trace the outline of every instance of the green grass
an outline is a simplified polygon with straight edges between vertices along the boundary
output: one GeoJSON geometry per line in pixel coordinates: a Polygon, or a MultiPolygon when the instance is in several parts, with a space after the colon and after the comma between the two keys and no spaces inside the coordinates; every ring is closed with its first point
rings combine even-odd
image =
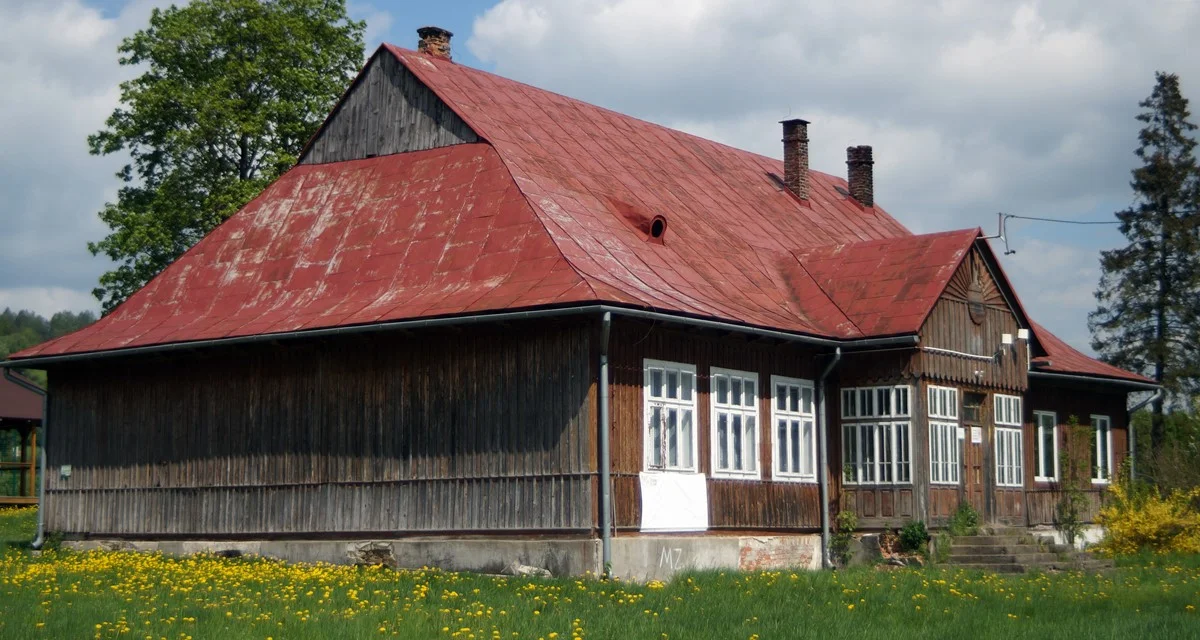
{"type": "Polygon", "coordinates": [[[123,552],[51,552],[35,558],[25,550],[11,549],[0,556],[0,638],[256,638],[565,638],[890,638],[1186,638],[1200,635],[1200,558],[1151,557],[1103,575],[1076,573],[1008,577],[943,569],[880,571],[867,568],[842,572],[695,573],[664,583],[644,585],[571,578],[547,580],[500,578],[428,570],[395,572],[386,569],[299,565],[259,559],[182,558],[123,552]]]}
{"type": "Polygon", "coordinates": [[[22,507],[20,508],[0,508],[0,553],[9,545],[21,546],[26,545],[35,538],[37,511],[35,507],[22,507]]]}

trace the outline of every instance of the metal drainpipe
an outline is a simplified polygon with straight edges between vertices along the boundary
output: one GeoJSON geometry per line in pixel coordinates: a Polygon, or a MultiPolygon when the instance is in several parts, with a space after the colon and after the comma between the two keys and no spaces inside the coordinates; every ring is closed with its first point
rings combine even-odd
{"type": "Polygon", "coordinates": [[[11,369],[4,367],[4,377],[11,382],[41,396],[42,400],[42,446],[39,452],[40,471],[39,476],[39,488],[37,530],[36,537],[31,545],[34,550],[40,550],[45,543],[45,503],[46,481],[46,440],[48,420],[48,392],[35,385],[13,375],[11,369]]]}
{"type": "Polygon", "coordinates": [[[603,576],[607,577],[610,571],[612,556],[612,516],[610,438],[609,397],[609,364],[608,351],[612,314],[606,311],[602,317],[602,328],[600,350],[599,387],[599,452],[601,468],[600,479],[601,491],[602,563],[603,576]]]}
{"type": "Polygon", "coordinates": [[[1148,398],[1138,403],[1128,410],[1126,420],[1129,443],[1129,449],[1130,471],[1131,480],[1136,480],[1136,431],[1133,424],[1133,415],[1139,410],[1157,400],[1164,394],[1164,390],[1160,387],[1148,398]]]}
{"type": "Polygon", "coordinates": [[[821,504],[821,558],[822,568],[829,569],[832,565],[829,554],[830,528],[829,493],[827,472],[828,468],[827,453],[827,430],[828,422],[825,414],[826,404],[824,400],[825,392],[825,380],[841,360],[842,355],[841,347],[836,347],[834,357],[824,370],[818,380],[815,391],[817,406],[816,411],[818,423],[818,471],[819,493],[821,504]]]}

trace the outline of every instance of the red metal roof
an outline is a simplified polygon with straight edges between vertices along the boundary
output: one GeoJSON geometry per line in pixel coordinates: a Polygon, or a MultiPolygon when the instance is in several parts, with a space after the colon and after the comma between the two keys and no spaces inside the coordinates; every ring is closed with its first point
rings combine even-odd
{"type": "Polygon", "coordinates": [[[1151,384],[1158,384],[1152,379],[1138,374],[1132,373],[1090,357],[1075,349],[1040,325],[1031,321],[1034,337],[1045,353],[1045,357],[1034,357],[1035,370],[1049,372],[1092,376],[1134,381],[1151,384]],[[1039,361],[1043,364],[1037,367],[1039,361]],[[1044,364],[1048,360],[1050,364],[1044,364]]]}
{"type": "Polygon", "coordinates": [[[822,289],[864,335],[886,335],[912,333],[918,331],[949,281],[981,233],[978,229],[964,230],[818,247],[797,251],[796,256],[822,289]]]}
{"type": "Polygon", "coordinates": [[[863,207],[841,193],[845,180],[813,170],[811,199],[800,202],[781,186],[782,163],[424,54],[385,45],[375,55],[393,55],[470,125],[485,143],[293,169],[108,316],[79,332],[16,354],[20,358],[498,310],[595,301],[624,304],[822,336],[848,338],[916,332],[979,230],[914,236],[880,207],[863,207]],[[662,242],[648,240],[645,229],[657,215],[667,220],[662,242]]]}
{"type": "Polygon", "coordinates": [[[0,375],[0,420],[8,419],[25,420],[42,420],[42,396],[16,384],[0,375]]]}

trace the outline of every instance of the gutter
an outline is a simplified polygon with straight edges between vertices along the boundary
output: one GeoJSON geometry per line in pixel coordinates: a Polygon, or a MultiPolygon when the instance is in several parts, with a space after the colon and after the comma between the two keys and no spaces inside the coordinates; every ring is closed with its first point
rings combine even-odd
{"type": "Polygon", "coordinates": [[[609,364],[608,349],[612,318],[611,312],[605,312],[602,317],[599,369],[599,439],[601,511],[600,523],[602,530],[602,575],[606,578],[610,576],[612,558],[612,522],[613,518],[611,490],[610,422],[609,409],[609,364]]]}
{"type": "Polygon", "coordinates": [[[916,346],[919,338],[914,334],[862,339],[831,339],[728,322],[602,304],[571,307],[430,318],[328,328],[303,330],[238,337],[222,338],[52,356],[24,358],[0,362],[0,367],[36,368],[65,363],[114,357],[165,353],[211,347],[243,345],[296,339],[372,333],[394,330],[407,330],[447,326],[461,326],[508,321],[609,313],[613,315],[726,331],[832,348],[865,349],[882,346],[916,346]]]}
{"type": "Polygon", "coordinates": [[[46,436],[48,432],[48,392],[40,387],[30,383],[26,380],[13,374],[10,368],[4,367],[4,378],[23,388],[41,396],[42,400],[42,413],[41,424],[43,441],[39,454],[39,487],[37,529],[36,536],[30,546],[35,550],[40,550],[45,542],[45,507],[47,462],[46,457],[46,436]]]}
{"type": "Polygon", "coordinates": [[[837,346],[831,361],[822,372],[816,383],[815,394],[817,405],[816,410],[818,442],[818,475],[819,493],[821,504],[821,558],[822,568],[827,569],[832,567],[830,555],[830,522],[827,447],[827,421],[825,413],[826,404],[824,400],[825,392],[825,380],[841,360],[842,354],[841,348],[837,346]]]}
{"type": "Polygon", "coordinates": [[[1136,431],[1133,424],[1132,415],[1144,407],[1161,398],[1165,393],[1163,387],[1158,387],[1151,396],[1136,404],[1127,411],[1127,431],[1130,467],[1130,479],[1136,482],[1136,431]]]}
{"type": "Polygon", "coordinates": [[[1135,390],[1150,391],[1162,390],[1159,384],[1112,378],[1108,378],[1033,370],[1028,373],[1029,378],[1039,378],[1054,381],[1061,381],[1080,382],[1094,384],[1124,386],[1135,390]]]}

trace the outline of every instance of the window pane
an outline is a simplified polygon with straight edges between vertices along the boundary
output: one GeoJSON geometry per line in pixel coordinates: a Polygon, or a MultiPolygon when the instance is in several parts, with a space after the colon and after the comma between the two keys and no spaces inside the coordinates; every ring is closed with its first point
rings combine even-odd
{"type": "Polygon", "coordinates": [[[724,470],[729,468],[729,463],[728,448],[729,444],[728,431],[728,415],[723,412],[717,414],[717,436],[718,458],[718,468],[724,470]]]}
{"type": "Polygon", "coordinates": [[[713,376],[716,386],[716,402],[719,404],[728,404],[729,400],[729,379],[723,375],[713,376]]]}
{"type": "Polygon", "coordinates": [[[858,427],[855,425],[849,425],[844,427],[843,458],[843,474],[847,481],[852,482],[858,482],[858,465],[859,453],[857,441],[857,435],[858,427]]]}
{"type": "Polygon", "coordinates": [[[860,416],[867,417],[876,415],[873,400],[873,395],[870,389],[863,389],[859,391],[859,400],[860,416]]]}
{"type": "Polygon", "coordinates": [[[679,455],[678,446],[679,442],[678,433],[678,410],[670,407],[667,411],[667,424],[666,431],[667,453],[668,451],[667,462],[668,466],[675,467],[679,466],[679,455]]]}
{"type": "Polygon", "coordinates": [[[877,415],[886,416],[892,415],[891,400],[891,388],[878,388],[876,391],[876,399],[877,415]]]}
{"type": "Polygon", "coordinates": [[[941,470],[940,465],[941,455],[940,451],[941,447],[941,429],[940,425],[930,424],[930,446],[931,468],[931,481],[938,482],[942,480],[941,470]]]}
{"type": "Polygon", "coordinates": [[[651,448],[651,457],[652,465],[657,467],[662,465],[662,433],[661,429],[662,421],[662,412],[661,407],[655,406],[651,410],[649,429],[649,445],[651,448]]]}
{"type": "Polygon", "coordinates": [[[681,445],[683,450],[683,466],[691,469],[694,465],[693,461],[694,455],[693,422],[693,414],[691,409],[685,409],[681,411],[682,416],[682,441],[681,445]]]}
{"type": "Polygon", "coordinates": [[[807,415],[813,414],[813,389],[809,387],[802,387],[802,395],[801,412],[807,415]]]}
{"type": "Polygon", "coordinates": [[[694,377],[692,373],[688,372],[682,372],[681,377],[682,399],[686,401],[691,401],[694,387],[694,377]]]}
{"type": "Polygon", "coordinates": [[[860,460],[861,469],[860,476],[863,482],[874,482],[876,479],[876,474],[875,465],[876,461],[875,440],[875,425],[862,425],[862,432],[860,436],[860,443],[862,454],[860,460]]]}
{"type": "Polygon", "coordinates": [[[802,424],[802,428],[800,436],[796,445],[797,455],[801,464],[800,471],[806,475],[815,475],[815,463],[813,457],[815,452],[812,445],[813,439],[813,421],[809,420],[805,420],[802,424]]]}
{"type": "Polygon", "coordinates": [[[748,471],[757,471],[758,450],[757,445],[757,427],[755,418],[752,416],[745,417],[745,437],[744,441],[745,461],[744,469],[748,471]]]}
{"type": "Polygon", "coordinates": [[[743,388],[742,379],[737,377],[731,377],[730,380],[731,390],[729,403],[738,406],[742,405],[742,396],[743,388]]]}
{"type": "Polygon", "coordinates": [[[897,415],[905,416],[909,415],[909,387],[896,387],[896,402],[897,406],[896,411],[897,415]]]}
{"type": "Polygon", "coordinates": [[[788,428],[788,422],[781,419],[777,421],[777,444],[775,452],[775,456],[777,460],[777,471],[783,473],[787,473],[789,469],[787,464],[788,460],[787,446],[788,440],[787,436],[788,428]]]}
{"type": "Polygon", "coordinates": [[[663,385],[663,371],[660,369],[650,369],[650,393],[652,397],[660,398],[664,396],[663,385]]]}
{"type": "Polygon", "coordinates": [[[1054,429],[1052,427],[1040,429],[1042,435],[1041,442],[1042,449],[1040,458],[1041,462],[1041,475],[1045,477],[1053,477],[1055,473],[1054,454],[1054,429]]]}
{"type": "Polygon", "coordinates": [[[776,410],[786,410],[786,404],[787,400],[786,396],[787,392],[787,388],[783,385],[777,385],[775,389],[776,403],[776,410]]]}
{"type": "Polygon", "coordinates": [[[748,379],[744,380],[743,399],[743,405],[747,407],[754,408],[757,397],[756,386],[755,381],[748,379]]]}
{"type": "Polygon", "coordinates": [[[676,370],[667,370],[666,375],[666,390],[667,398],[675,399],[678,398],[679,378],[679,372],[676,370]]]}
{"type": "Polygon", "coordinates": [[[892,430],[890,425],[881,425],[877,428],[879,457],[879,480],[882,482],[891,482],[894,480],[893,471],[893,465],[894,459],[892,430]]]}
{"type": "Polygon", "coordinates": [[[788,409],[793,412],[799,411],[799,387],[793,385],[789,385],[788,390],[789,403],[788,404],[788,409]]]}
{"type": "Polygon", "coordinates": [[[734,470],[742,470],[742,458],[743,454],[742,445],[743,447],[742,417],[735,413],[732,417],[731,433],[732,441],[732,449],[731,459],[734,470]]]}
{"type": "Polygon", "coordinates": [[[790,467],[793,472],[801,472],[801,457],[802,449],[801,422],[794,420],[791,423],[790,462],[790,467]]]}

